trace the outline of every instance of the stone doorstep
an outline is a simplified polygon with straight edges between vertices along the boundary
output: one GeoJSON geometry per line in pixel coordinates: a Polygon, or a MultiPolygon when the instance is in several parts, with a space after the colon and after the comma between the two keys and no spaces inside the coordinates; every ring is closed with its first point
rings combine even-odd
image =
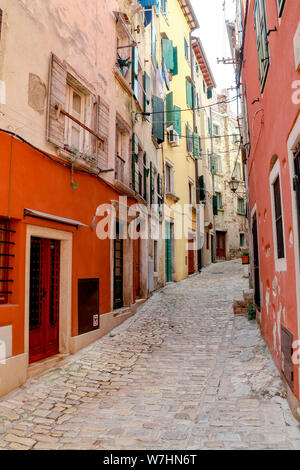
{"type": "Polygon", "coordinates": [[[47,358],[33,363],[28,366],[27,373],[27,379],[29,379],[34,377],[52,368],[53,368],[59,363],[69,356],[69,354],[57,354],[55,355],[47,358]]]}

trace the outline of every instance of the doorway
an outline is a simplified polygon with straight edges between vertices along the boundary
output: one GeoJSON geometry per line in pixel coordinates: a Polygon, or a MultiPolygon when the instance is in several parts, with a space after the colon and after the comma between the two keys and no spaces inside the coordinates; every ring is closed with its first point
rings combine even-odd
{"type": "Polygon", "coordinates": [[[30,252],[30,284],[29,307],[29,363],[44,359],[51,356],[59,353],[59,314],[60,258],[60,241],[36,237],[31,237],[30,252]]]}
{"type": "Polygon", "coordinates": [[[253,242],[254,274],[254,297],[255,303],[258,309],[260,310],[261,303],[260,298],[260,274],[259,257],[258,236],[257,223],[257,219],[256,214],[255,214],[252,221],[252,230],[253,242]]]}
{"type": "Polygon", "coordinates": [[[216,256],[218,260],[226,260],[226,232],[217,232],[216,235],[216,256]]]}
{"type": "Polygon", "coordinates": [[[116,232],[114,242],[114,302],[114,309],[118,309],[123,307],[123,257],[124,251],[123,240],[121,237],[121,226],[118,221],[116,224],[116,232]]]}
{"type": "Polygon", "coordinates": [[[172,282],[172,233],[171,224],[170,222],[166,222],[165,228],[166,234],[165,232],[166,237],[165,240],[165,272],[166,282],[172,282]]]}
{"type": "Polygon", "coordinates": [[[189,275],[194,274],[195,270],[195,250],[194,248],[195,240],[191,235],[188,240],[188,273],[189,275]]]}

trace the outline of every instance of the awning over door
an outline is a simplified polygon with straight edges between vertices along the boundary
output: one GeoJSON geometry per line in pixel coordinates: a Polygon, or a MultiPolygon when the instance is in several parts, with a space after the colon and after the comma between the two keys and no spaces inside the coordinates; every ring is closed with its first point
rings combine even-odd
{"type": "Polygon", "coordinates": [[[87,225],[79,221],[71,219],[65,218],[51,214],[46,213],[30,209],[25,208],[24,211],[24,218],[27,216],[41,219],[48,220],[60,223],[67,225],[74,226],[78,228],[79,226],[86,227],[87,227],[87,225]]]}

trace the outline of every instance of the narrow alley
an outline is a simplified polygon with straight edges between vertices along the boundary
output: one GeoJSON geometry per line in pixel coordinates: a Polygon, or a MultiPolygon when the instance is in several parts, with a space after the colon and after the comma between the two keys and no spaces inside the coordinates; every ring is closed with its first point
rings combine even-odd
{"type": "Polygon", "coordinates": [[[0,447],[6,449],[203,449],[300,449],[300,430],[288,407],[284,388],[255,322],[249,322],[246,317],[233,317],[232,304],[236,293],[247,287],[240,260],[215,264],[179,283],[171,283],[156,293],[139,309],[138,313],[109,334],[75,355],[68,358],[58,367],[28,381],[24,386],[0,400],[0,447]]]}

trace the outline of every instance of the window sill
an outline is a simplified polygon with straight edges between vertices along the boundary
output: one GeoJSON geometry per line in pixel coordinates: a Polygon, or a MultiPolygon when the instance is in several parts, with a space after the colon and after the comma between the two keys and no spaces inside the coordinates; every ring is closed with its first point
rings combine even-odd
{"type": "Polygon", "coordinates": [[[125,91],[131,96],[133,96],[133,91],[131,87],[124,77],[122,75],[116,66],[113,71],[115,77],[125,91]]]}
{"type": "Polygon", "coordinates": [[[181,199],[173,193],[169,192],[167,192],[166,195],[167,198],[171,199],[176,202],[177,202],[181,199]]]}
{"type": "Polygon", "coordinates": [[[78,168],[88,170],[89,172],[93,174],[99,174],[99,170],[98,166],[97,169],[87,162],[82,158],[78,157],[77,157],[74,162],[74,155],[70,152],[68,150],[62,149],[58,149],[57,152],[58,156],[71,163],[73,163],[75,168],[78,168]]]}

